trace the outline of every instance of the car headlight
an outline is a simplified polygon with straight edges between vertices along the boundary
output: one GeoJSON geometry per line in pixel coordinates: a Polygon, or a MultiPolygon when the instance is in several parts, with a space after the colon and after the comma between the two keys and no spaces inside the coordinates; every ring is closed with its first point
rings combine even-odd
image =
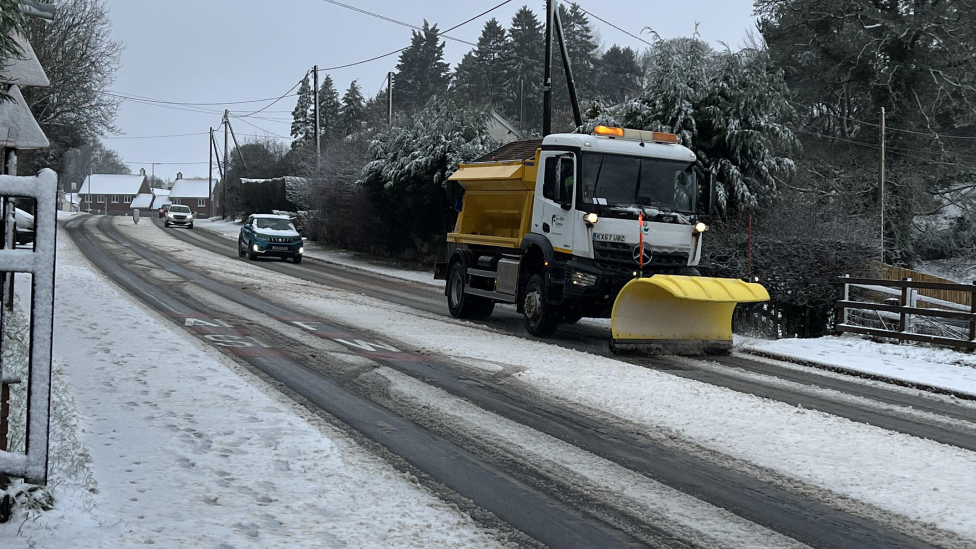
{"type": "Polygon", "coordinates": [[[304,254],[304,247],[300,247],[298,251],[299,254],[304,254]]]}
{"type": "Polygon", "coordinates": [[[253,247],[253,251],[255,252],[259,252],[260,250],[258,245],[256,244],[254,244],[253,247]]]}
{"type": "Polygon", "coordinates": [[[694,232],[696,235],[705,233],[709,228],[705,223],[700,222],[696,224],[694,228],[694,232]]]}

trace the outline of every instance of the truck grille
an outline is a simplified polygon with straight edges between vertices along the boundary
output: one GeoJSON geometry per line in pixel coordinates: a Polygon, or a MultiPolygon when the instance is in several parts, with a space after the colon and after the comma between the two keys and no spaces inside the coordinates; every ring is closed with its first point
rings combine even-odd
{"type": "MultiPolygon", "coordinates": [[[[630,244],[594,241],[594,258],[596,263],[602,266],[613,267],[630,270],[638,267],[638,261],[634,258],[636,246],[630,244]]],[[[688,265],[688,254],[678,253],[676,254],[652,254],[650,262],[645,262],[645,268],[666,269],[676,269],[688,265]]]]}

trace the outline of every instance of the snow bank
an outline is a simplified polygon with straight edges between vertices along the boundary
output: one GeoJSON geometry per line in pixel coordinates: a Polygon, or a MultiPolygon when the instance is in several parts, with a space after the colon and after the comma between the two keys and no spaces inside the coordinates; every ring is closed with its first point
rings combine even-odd
{"type": "Polygon", "coordinates": [[[952,350],[906,344],[902,345],[875,342],[854,336],[813,338],[809,339],[787,339],[774,341],[746,338],[736,339],[740,349],[763,351],[898,380],[913,384],[921,384],[976,396],[976,356],[952,350]]]}
{"type": "MultiPolygon", "coordinates": [[[[59,496],[55,510],[27,523],[0,526],[0,548],[40,547],[50,548],[127,547],[144,544],[165,547],[418,547],[493,548],[502,546],[477,528],[469,518],[444,503],[327,424],[237,365],[129,298],[92,270],[63,233],[59,241],[56,350],[77,407],[78,427],[72,431],[89,450],[74,452],[89,462],[95,489],[88,490],[94,505],[66,508],[73,498],[59,496]]],[[[84,490],[84,483],[65,484],[67,492],[84,490]]],[[[66,478],[58,474],[52,481],[59,484],[66,478]]]]}

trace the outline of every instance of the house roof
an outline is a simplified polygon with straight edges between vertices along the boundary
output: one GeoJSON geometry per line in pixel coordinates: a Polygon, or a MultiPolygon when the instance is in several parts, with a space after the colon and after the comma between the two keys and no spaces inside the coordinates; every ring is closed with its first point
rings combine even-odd
{"type": "Polygon", "coordinates": [[[153,195],[148,193],[144,193],[136,196],[132,201],[130,205],[131,209],[148,209],[152,207],[153,195]]]}
{"type": "Polygon", "coordinates": [[[170,198],[210,198],[211,183],[209,179],[197,178],[178,179],[174,184],[169,195],[170,198]]]}
{"type": "Polygon", "coordinates": [[[21,54],[9,56],[4,65],[0,69],[0,82],[21,86],[33,86],[46,87],[50,86],[50,82],[37,58],[35,52],[27,39],[18,33],[13,35],[14,42],[21,48],[21,54]]]}
{"type": "Polygon", "coordinates": [[[493,109],[491,112],[492,118],[506,130],[513,135],[516,140],[524,139],[522,134],[515,126],[502,116],[495,111],[493,109]]]}
{"type": "Polygon", "coordinates": [[[154,196],[158,196],[156,197],[162,196],[167,197],[169,196],[171,192],[169,189],[156,188],[152,188],[150,189],[154,196]]]}
{"type": "Polygon", "coordinates": [[[49,147],[50,143],[35,119],[18,86],[10,86],[8,93],[13,100],[0,103],[0,147],[7,147],[19,149],[37,149],[49,147]]]}
{"type": "Polygon", "coordinates": [[[168,195],[164,196],[162,195],[158,195],[153,198],[152,204],[152,208],[156,209],[160,208],[165,205],[171,205],[172,203],[168,195]]]}
{"type": "Polygon", "coordinates": [[[113,195],[135,195],[139,194],[140,189],[145,180],[145,176],[137,175],[94,174],[86,178],[78,194],[113,195]]]}

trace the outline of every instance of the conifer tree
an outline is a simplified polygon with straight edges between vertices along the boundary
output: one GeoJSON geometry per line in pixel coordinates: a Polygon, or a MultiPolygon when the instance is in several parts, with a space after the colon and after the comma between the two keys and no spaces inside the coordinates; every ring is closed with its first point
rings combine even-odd
{"type": "Polygon", "coordinates": [[[293,119],[291,127],[291,136],[294,138],[293,147],[300,147],[309,142],[314,136],[314,119],[312,113],[313,101],[312,90],[308,73],[306,75],[300,85],[298,93],[296,106],[292,113],[293,119]]]}
{"type": "Polygon", "coordinates": [[[597,91],[603,100],[611,104],[618,104],[627,99],[633,98],[640,92],[641,80],[641,72],[635,51],[629,47],[623,48],[615,44],[604,53],[600,65],[599,76],[597,80],[597,91]]]}
{"type": "Polygon", "coordinates": [[[509,39],[504,50],[502,62],[505,68],[501,91],[505,113],[526,133],[541,131],[542,121],[542,102],[543,66],[545,47],[544,30],[539,20],[527,6],[523,6],[514,16],[508,33],[509,39]]]}
{"type": "MultiPolygon", "coordinates": [[[[582,104],[597,98],[596,85],[598,80],[599,52],[600,47],[588,18],[577,3],[571,3],[568,9],[564,4],[559,4],[559,11],[565,37],[578,97],[582,104]]],[[[559,51],[559,44],[554,32],[553,43],[553,101],[555,109],[570,109],[570,104],[566,76],[559,51]]]]}
{"type": "Polygon", "coordinates": [[[449,82],[449,64],[444,61],[444,42],[439,39],[439,32],[435,24],[432,28],[425,19],[422,31],[414,31],[411,45],[400,54],[395,77],[394,94],[394,104],[403,109],[410,111],[422,108],[431,97],[441,95],[447,90],[449,82]]]}
{"type": "Polygon", "coordinates": [[[358,82],[354,80],[344,95],[342,101],[342,105],[340,114],[341,126],[345,135],[353,134],[361,130],[365,112],[365,100],[361,92],[358,82]]]}
{"type": "Polygon", "coordinates": [[[468,53],[457,67],[452,88],[461,103],[467,105],[487,105],[501,109],[503,101],[504,55],[507,44],[507,32],[494,17],[486,23],[475,49],[468,53]]]}
{"type": "Polygon", "coordinates": [[[319,121],[322,132],[324,136],[333,136],[339,129],[341,105],[338,94],[333,81],[330,75],[326,75],[322,82],[319,92],[319,121]]]}

